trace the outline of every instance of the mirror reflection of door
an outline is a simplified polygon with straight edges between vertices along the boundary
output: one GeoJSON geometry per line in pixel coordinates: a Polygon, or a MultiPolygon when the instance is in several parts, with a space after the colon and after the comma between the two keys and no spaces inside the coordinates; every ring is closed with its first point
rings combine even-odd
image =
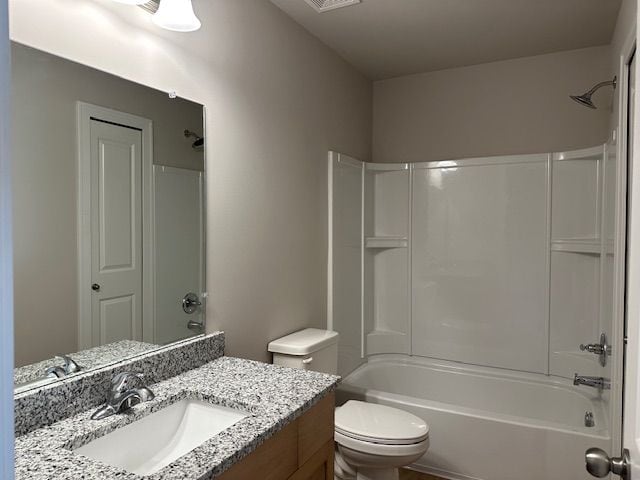
{"type": "Polygon", "coordinates": [[[94,347],[122,340],[142,340],[142,134],[140,130],[125,126],[112,124],[92,118],[90,130],[91,154],[90,158],[91,196],[91,316],[83,319],[91,322],[94,347]]]}
{"type": "Polygon", "coordinates": [[[79,239],[77,255],[78,267],[78,329],[79,351],[113,344],[115,349],[132,347],[138,351],[141,343],[122,343],[128,341],[155,343],[152,335],[145,335],[145,324],[152,334],[153,313],[152,264],[151,206],[154,123],[152,119],[84,102],[76,102],[78,149],[77,175],[78,181],[78,219],[79,239]]]}
{"type": "Polygon", "coordinates": [[[80,147],[79,180],[89,185],[89,191],[80,196],[79,209],[89,215],[80,215],[81,230],[88,238],[80,239],[87,252],[79,252],[81,276],[79,295],[81,299],[80,329],[83,348],[96,347],[126,340],[133,340],[162,345],[203,332],[204,246],[203,171],[153,164],[152,148],[144,148],[152,142],[153,121],[141,117],[84,103],[79,103],[80,147]]]}

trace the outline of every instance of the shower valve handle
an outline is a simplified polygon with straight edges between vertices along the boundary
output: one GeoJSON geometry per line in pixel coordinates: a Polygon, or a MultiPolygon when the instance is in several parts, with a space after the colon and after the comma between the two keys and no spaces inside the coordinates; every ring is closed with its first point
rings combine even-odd
{"type": "Polygon", "coordinates": [[[608,343],[606,334],[602,333],[600,337],[600,343],[596,344],[581,344],[579,347],[581,351],[586,351],[594,354],[599,356],[599,360],[600,364],[604,367],[607,361],[607,357],[611,355],[611,347],[608,343]]]}

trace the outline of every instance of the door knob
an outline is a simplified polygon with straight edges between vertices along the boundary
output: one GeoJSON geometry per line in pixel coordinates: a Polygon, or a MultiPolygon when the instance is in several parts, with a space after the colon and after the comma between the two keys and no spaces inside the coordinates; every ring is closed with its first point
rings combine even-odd
{"type": "Polygon", "coordinates": [[[95,291],[100,291],[101,286],[99,284],[95,283],[91,285],[92,290],[95,291]]]}
{"type": "Polygon", "coordinates": [[[618,475],[624,480],[630,480],[630,459],[629,452],[626,448],[621,457],[610,458],[604,450],[597,448],[590,448],[585,452],[586,467],[587,471],[593,476],[599,478],[604,478],[610,473],[618,475]]]}

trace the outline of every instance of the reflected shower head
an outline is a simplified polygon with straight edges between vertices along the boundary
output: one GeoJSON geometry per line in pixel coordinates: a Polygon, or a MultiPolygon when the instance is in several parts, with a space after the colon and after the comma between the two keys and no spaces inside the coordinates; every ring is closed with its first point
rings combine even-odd
{"type": "Polygon", "coordinates": [[[614,91],[617,85],[617,77],[614,77],[613,80],[599,83],[593,87],[593,88],[581,95],[570,95],[570,98],[582,105],[592,109],[597,109],[597,106],[593,103],[592,99],[592,95],[598,90],[603,87],[608,86],[613,86],[614,91]]]}
{"type": "Polygon", "coordinates": [[[196,150],[203,149],[204,145],[205,138],[200,136],[194,132],[193,132],[189,130],[184,130],[184,136],[187,138],[191,137],[195,138],[195,140],[192,144],[192,148],[196,150]]]}

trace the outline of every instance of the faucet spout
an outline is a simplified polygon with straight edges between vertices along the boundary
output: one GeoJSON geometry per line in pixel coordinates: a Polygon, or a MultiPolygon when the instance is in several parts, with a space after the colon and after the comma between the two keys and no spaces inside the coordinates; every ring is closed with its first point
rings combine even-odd
{"type": "Polygon", "coordinates": [[[48,368],[45,372],[45,377],[50,378],[62,378],[73,373],[77,373],[83,369],[68,355],[58,355],[56,358],[62,359],[64,362],[64,366],[55,366],[48,368]]]}
{"type": "Polygon", "coordinates": [[[596,388],[601,391],[604,390],[609,390],[611,387],[610,380],[603,377],[586,376],[582,376],[575,373],[573,384],[577,386],[580,385],[596,388]]]}
{"type": "Polygon", "coordinates": [[[99,420],[125,411],[142,402],[142,399],[139,393],[135,391],[130,391],[120,397],[117,402],[105,404],[93,413],[91,417],[92,420],[99,420]]]}
{"type": "Polygon", "coordinates": [[[153,400],[155,396],[151,390],[144,385],[138,388],[130,388],[128,383],[137,378],[141,382],[142,375],[125,372],[117,375],[111,380],[111,390],[107,402],[96,411],[90,418],[94,420],[99,420],[128,410],[134,406],[140,403],[153,400]]]}

